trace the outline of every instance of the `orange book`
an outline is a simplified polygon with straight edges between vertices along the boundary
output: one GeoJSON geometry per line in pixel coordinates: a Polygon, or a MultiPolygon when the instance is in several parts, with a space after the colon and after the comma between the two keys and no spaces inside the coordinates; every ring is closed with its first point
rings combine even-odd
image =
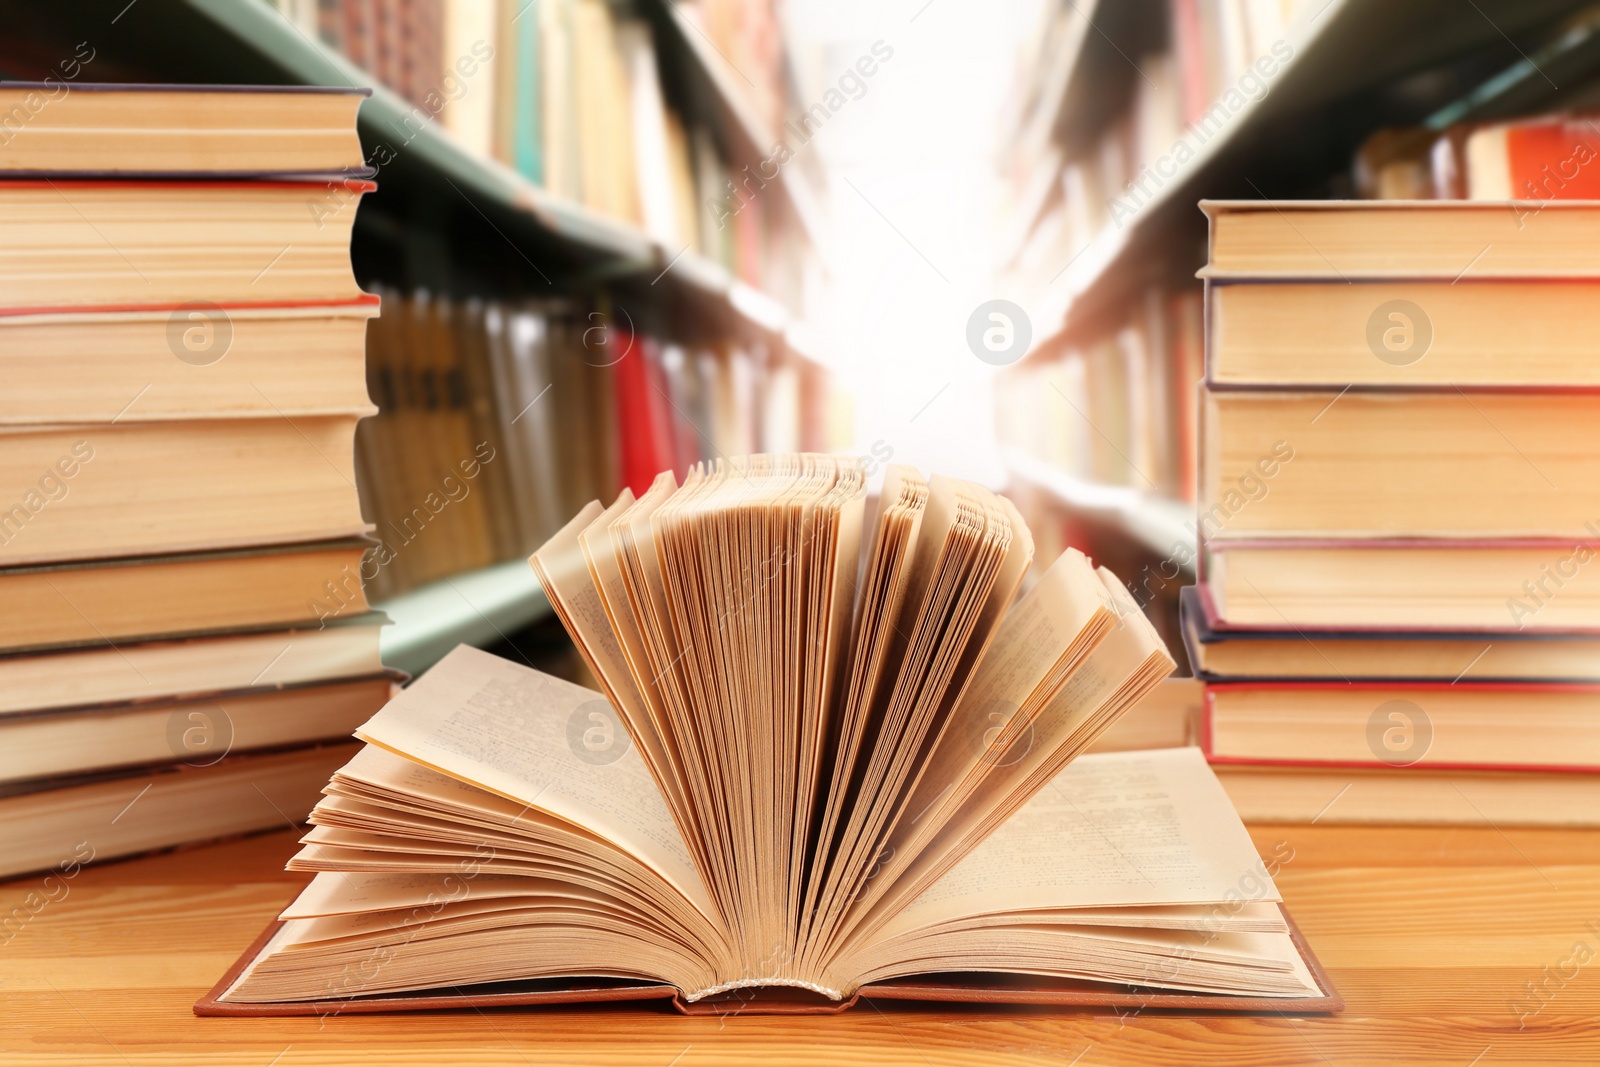
{"type": "Polygon", "coordinates": [[[1600,200],[1600,135],[1595,129],[1592,118],[1575,116],[1555,116],[1531,121],[1488,125],[1475,129],[1465,141],[1466,198],[1478,200],[1600,200]]]}

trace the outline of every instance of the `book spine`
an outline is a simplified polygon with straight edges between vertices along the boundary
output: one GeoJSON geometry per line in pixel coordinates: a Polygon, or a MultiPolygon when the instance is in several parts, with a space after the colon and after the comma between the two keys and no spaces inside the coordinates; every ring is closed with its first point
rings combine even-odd
{"type": "Polygon", "coordinates": [[[1600,692],[1600,686],[1568,683],[1415,683],[1311,682],[1290,680],[1281,682],[1262,681],[1242,682],[1205,682],[1200,721],[1200,747],[1208,762],[1214,766],[1295,769],[1322,769],[1381,770],[1425,774],[1445,772],[1600,774],[1600,764],[1575,764],[1556,761],[1515,763],[1428,760],[1399,764],[1379,759],[1258,758],[1217,754],[1215,742],[1216,693],[1232,691],[1284,691],[1289,693],[1316,690],[1442,691],[1459,690],[1524,693],[1546,691],[1600,692]]]}

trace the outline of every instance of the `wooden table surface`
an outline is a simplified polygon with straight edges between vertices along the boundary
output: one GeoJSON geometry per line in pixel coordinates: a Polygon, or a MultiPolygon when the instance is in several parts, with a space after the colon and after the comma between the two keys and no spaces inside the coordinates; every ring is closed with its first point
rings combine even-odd
{"type": "MultiPolygon", "coordinates": [[[[478,1067],[557,1064],[736,1065],[827,1064],[836,1067],[907,1065],[1164,1064],[1290,1065],[1438,1063],[1464,1067],[1600,1063],[1600,831],[1264,826],[1251,830],[1263,854],[1294,850],[1277,879],[1288,904],[1349,1004],[1340,1017],[1155,1015],[983,1009],[927,1010],[885,1003],[829,1018],[759,1017],[690,1018],[638,1007],[295,1019],[200,1019],[189,1009],[302,883],[281,869],[297,837],[290,831],[84,870],[36,914],[0,933],[0,1062],[8,1067],[219,1064],[284,1067],[318,1064],[468,1064],[478,1067]]],[[[0,917],[11,913],[42,881],[34,877],[0,885],[0,917]]]]}

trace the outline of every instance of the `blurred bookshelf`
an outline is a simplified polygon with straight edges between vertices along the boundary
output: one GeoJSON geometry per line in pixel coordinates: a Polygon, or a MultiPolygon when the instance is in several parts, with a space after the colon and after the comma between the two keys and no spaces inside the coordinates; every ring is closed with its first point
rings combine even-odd
{"type": "MultiPolygon", "coordinates": [[[[1193,547],[1198,381],[1204,377],[1204,321],[1197,270],[1205,263],[1207,232],[1198,199],[1340,198],[1384,195],[1366,184],[1388,130],[1397,142],[1420,143],[1466,124],[1600,104],[1600,8],[1568,1],[1486,2],[1467,12],[1442,0],[1397,5],[1368,0],[1140,0],[1118,3],[1050,2],[1020,71],[998,146],[1010,213],[999,286],[1031,314],[1034,340],[1027,356],[1002,374],[997,394],[1002,451],[1014,488],[1029,501],[1033,526],[1058,525],[1066,539],[1104,556],[1138,545],[1151,568],[1172,561],[1175,537],[1193,547]]],[[[1157,585],[1148,609],[1168,634],[1175,633],[1177,588],[1193,578],[1185,552],[1180,576],[1157,585]]],[[[1118,572],[1142,573],[1137,557],[1118,572]]]]}
{"type": "Polygon", "coordinates": [[[391,598],[381,605],[391,620],[379,639],[385,665],[410,673],[419,673],[462,642],[482,648],[502,641],[550,613],[550,605],[527,563],[521,560],[512,560],[428,583],[391,598]]]}
{"type": "MultiPolygon", "coordinates": [[[[1075,236],[1043,314],[1035,351],[1045,351],[1101,317],[1145,282],[1178,282],[1204,263],[1204,221],[1193,206],[1198,199],[1289,196],[1344,169],[1363,140],[1377,127],[1425,120],[1517,62],[1520,52],[1536,53],[1554,26],[1587,6],[1570,0],[1484,4],[1479,19],[1457,19],[1458,5],[1440,0],[1392,6],[1360,0],[1284,0],[1281,20],[1247,36],[1249,60],[1272,55],[1272,44],[1282,42],[1290,58],[1276,62],[1264,96],[1242,93],[1242,102],[1170,180],[1165,180],[1120,223],[1109,219],[1075,236]]],[[[1149,55],[1169,55],[1173,8],[1161,0],[1139,0],[1126,4],[1078,7],[1100,31],[1085,36],[1054,116],[1054,143],[1067,163],[1088,153],[1125,112],[1111,110],[1119,96],[1126,107],[1144,87],[1132,64],[1149,55]]],[[[1165,151],[1188,124],[1181,121],[1150,142],[1165,151]]],[[[1154,159],[1138,159],[1111,196],[1154,159]]]]}
{"type": "MultiPolygon", "coordinates": [[[[1077,478],[1023,450],[1009,449],[1002,454],[1007,468],[1014,478],[1048,494],[1065,507],[1099,517],[1130,535],[1151,552],[1166,555],[1194,538],[1191,509],[1176,501],[1143,493],[1130,486],[1111,486],[1077,478]]],[[[1192,575],[1194,567],[1191,555],[1177,562],[1186,574],[1192,575]]]]}
{"type": "MultiPolygon", "coordinates": [[[[369,390],[382,413],[360,427],[356,463],[365,513],[382,542],[362,571],[370,598],[396,622],[382,638],[385,663],[416,673],[459,643],[498,643],[550,610],[524,558],[586,501],[641,487],[645,473],[741,452],[798,448],[827,451],[848,443],[847,417],[806,320],[827,273],[816,238],[821,208],[802,164],[772,159],[791,109],[790,77],[771,4],[508,0],[321,0],[147,0],[136,7],[93,1],[65,10],[3,2],[17,48],[0,50],[4,78],[37,78],[82,40],[95,50],[81,77],[93,81],[364,86],[373,90],[358,117],[363,149],[379,189],[361,200],[351,252],[358,283],[385,300],[368,331],[369,390]]],[[[320,211],[352,210],[335,183],[320,211]]]]}
{"type": "MultiPolygon", "coordinates": [[[[777,106],[770,121],[753,110],[737,82],[745,76],[721,52],[685,4],[667,0],[650,0],[648,7],[662,29],[661,37],[671,39],[676,34],[675,49],[689,59],[690,77],[703,87],[725,128],[738,142],[737,153],[748,158],[770,152],[779,141],[774,125],[781,126],[791,109],[777,106]]],[[[812,245],[820,248],[823,239],[818,198],[804,169],[787,167],[778,169],[778,185],[812,245]]]]}

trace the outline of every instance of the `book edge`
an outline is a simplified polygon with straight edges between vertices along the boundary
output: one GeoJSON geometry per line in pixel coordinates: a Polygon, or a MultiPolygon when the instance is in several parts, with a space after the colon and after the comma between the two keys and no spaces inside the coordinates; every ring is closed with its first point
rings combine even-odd
{"type": "Polygon", "coordinates": [[[837,1004],[756,999],[730,1004],[688,1004],[674,987],[660,983],[591,989],[575,988],[523,993],[434,995],[425,997],[373,997],[249,1004],[220,999],[272,938],[283,921],[274,919],[193,1008],[194,1015],[239,1017],[328,1015],[559,1004],[584,1004],[611,1001],[665,1000],[683,1014],[839,1014],[863,999],[903,1000],[930,1003],[974,1003],[994,1005],[1198,1010],[1212,1012],[1290,1011],[1296,1014],[1333,1014],[1342,1011],[1345,1003],[1286,907],[1279,903],[1293,944],[1322,993],[1320,997],[1288,998],[1212,994],[1004,987],[1000,986],[881,983],[868,984],[837,1004]]]}
{"type": "MultiPolygon", "coordinates": [[[[328,94],[370,97],[373,91],[371,87],[358,86],[282,85],[184,83],[83,82],[74,84],[69,88],[74,92],[160,92],[254,94],[328,94]]],[[[61,86],[61,81],[0,80],[0,89],[55,89],[61,86]]]]}

